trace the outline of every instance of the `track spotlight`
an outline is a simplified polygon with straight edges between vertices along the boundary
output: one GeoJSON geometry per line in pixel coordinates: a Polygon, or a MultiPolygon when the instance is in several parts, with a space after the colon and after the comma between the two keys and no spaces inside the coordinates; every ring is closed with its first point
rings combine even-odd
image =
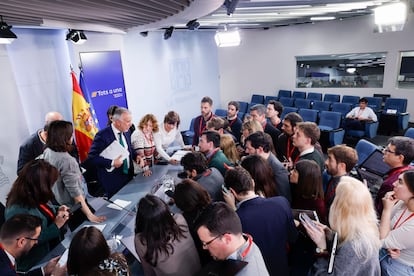
{"type": "Polygon", "coordinates": [[[0,16],[1,20],[0,25],[0,44],[9,44],[13,42],[17,37],[11,30],[12,26],[7,25],[3,20],[2,16],[0,16]]]}
{"type": "Polygon", "coordinates": [[[82,44],[88,39],[82,30],[77,30],[69,29],[69,31],[66,37],[66,40],[70,40],[75,44],[82,44]]]}
{"type": "Polygon", "coordinates": [[[196,19],[189,21],[186,25],[189,30],[196,30],[200,27],[200,23],[196,21],[198,20],[196,19]]]}
{"type": "Polygon", "coordinates": [[[225,0],[223,5],[225,6],[227,11],[227,15],[229,15],[229,16],[233,14],[239,1],[240,0],[225,0]]]}
{"type": "Polygon", "coordinates": [[[142,31],[144,32],[140,32],[140,35],[144,37],[147,37],[148,35],[148,31],[142,31]]]}
{"type": "Polygon", "coordinates": [[[171,37],[174,30],[174,27],[172,26],[168,28],[167,28],[164,33],[164,39],[166,40],[170,38],[171,37]]]}

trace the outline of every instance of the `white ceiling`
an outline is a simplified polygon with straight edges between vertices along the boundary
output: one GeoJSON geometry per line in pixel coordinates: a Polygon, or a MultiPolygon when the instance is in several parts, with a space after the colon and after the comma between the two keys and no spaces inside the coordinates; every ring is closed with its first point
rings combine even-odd
{"type": "Polygon", "coordinates": [[[122,33],[130,30],[149,31],[172,26],[179,28],[186,28],[184,24],[193,19],[198,19],[201,25],[199,29],[216,29],[226,25],[230,27],[247,28],[269,28],[296,24],[311,23],[311,16],[334,16],[336,20],[348,19],[358,16],[364,16],[372,14],[372,9],[385,3],[396,2],[394,0],[357,1],[347,0],[343,1],[333,0],[287,0],[283,1],[261,0],[231,0],[237,3],[236,8],[232,16],[228,16],[222,0],[75,0],[71,1],[57,0],[0,0],[0,14],[6,23],[15,27],[78,29],[92,31],[122,33]]]}

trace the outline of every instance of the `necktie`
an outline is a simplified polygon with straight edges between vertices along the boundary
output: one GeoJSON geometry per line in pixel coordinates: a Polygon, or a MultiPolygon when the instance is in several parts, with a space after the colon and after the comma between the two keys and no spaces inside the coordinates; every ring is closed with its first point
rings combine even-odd
{"type": "MultiPolygon", "coordinates": [[[[123,172],[124,174],[128,174],[128,164],[126,159],[124,159],[123,162],[123,172]]],[[[119,134],[119,142],[121,145],[121,146],[125,147],[122,136],[122,132],[117,133],[119,134]]]]}

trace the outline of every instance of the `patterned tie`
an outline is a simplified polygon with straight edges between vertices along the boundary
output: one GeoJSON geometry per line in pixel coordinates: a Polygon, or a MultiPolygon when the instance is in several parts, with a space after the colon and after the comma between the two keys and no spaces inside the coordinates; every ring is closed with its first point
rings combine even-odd
{"type": "MultiPolygon", "coordinates": [[[[126,157],[123,161],[123,172],[124,174],[128,174],[128,165],[126,157]]],[[[119,143],[124,147],[125,147],[122,136],[122,132],[117,133],[119,134],[119,143]]]]}

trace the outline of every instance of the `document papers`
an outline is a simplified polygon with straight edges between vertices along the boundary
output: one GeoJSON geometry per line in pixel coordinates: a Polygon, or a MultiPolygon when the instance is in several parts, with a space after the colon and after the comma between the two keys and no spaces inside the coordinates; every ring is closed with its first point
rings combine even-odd
{"type": "Polygon", "coordinates": [[[122,210],[126,208],[130,203],[131,205],[131,201],[127,201],[119,199],[117,199],[110,204],[106,206],[109,208],[111,208],[117,210],[122,210]]]}
{"type": "Polygon", "coordinates": [[[110,145],[101,152],[100,156],[105,158],[107,159],[114,160],[118,158],[120,155],[122,158],[122,160],[128,158],[129,156],[129,151],[125,148],[116,140],[114,140],[110,145]]]}
{"type": "Polygon", "coordinates": [[[182,157],[191,151],[185,150],[179,150],[175,152],[171,157],[171,159],[174,159],[178,161],[181,161],[182,157]]]}

